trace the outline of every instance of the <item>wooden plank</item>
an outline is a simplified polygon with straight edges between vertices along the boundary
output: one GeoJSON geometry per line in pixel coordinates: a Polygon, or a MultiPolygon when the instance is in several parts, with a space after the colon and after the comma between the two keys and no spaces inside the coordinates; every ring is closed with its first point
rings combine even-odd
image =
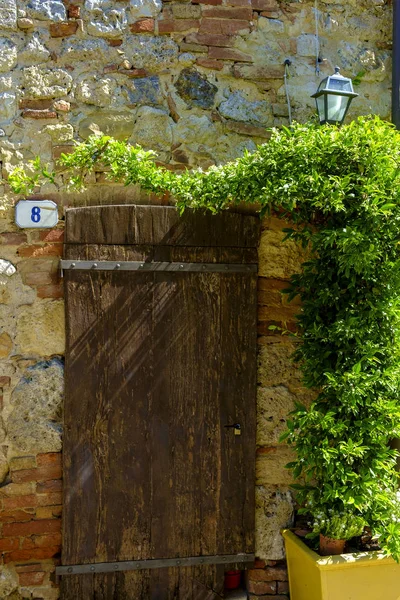
{"type": "Polygon", "coordinates": [[[209,262],[243,264],[257,264],[258,258],[256,248],[234,248],[230,247],[222,248],[158,246],[143,245],[139,246],[108,245],[90,244],[86,245],[66,244],[65,258],[70,259],[95,260],[99,261],[104,260],[139,261],[164,261],[177,262],[182,261],[187,262],[190,260],[193,262],[209,262]]]}
{"type": "Polygon", "coordinates": [[[215,215],[198,211],[186,210],[181,217],[174,207],[127,205],[108,205],[105,206],[72,208],[66,211],[66,239],[67,243],[90,244],[135,245],[147,244],[169,246],[230,247],[258,247],[260,222],[258,217],[226,212],[215,215]]]}

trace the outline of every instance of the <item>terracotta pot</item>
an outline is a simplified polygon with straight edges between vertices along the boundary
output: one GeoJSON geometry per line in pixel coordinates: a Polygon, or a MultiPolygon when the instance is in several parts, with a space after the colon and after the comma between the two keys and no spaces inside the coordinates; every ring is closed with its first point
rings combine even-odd
{"type": "Polygon", "coordinates": [[[232,571],[227,571],[225,574],[225,582],[224,580],[225,589],[229,590],[238,588],[241,582],[241,571],[239,570],[230,570],[232,571]]]}
{"type": "Polygon", "coordinates": [[[338,555],[343,553],[346,540],[339,540],[327,537],[321,534],[320,535],[320,555],[325,556],[334,555],[338,555]]]}

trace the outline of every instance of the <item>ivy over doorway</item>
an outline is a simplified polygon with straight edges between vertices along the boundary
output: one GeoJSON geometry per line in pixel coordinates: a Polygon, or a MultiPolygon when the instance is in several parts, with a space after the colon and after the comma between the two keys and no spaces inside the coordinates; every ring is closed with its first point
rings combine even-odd
{"type": "MultiPolygon", "coordinates": [[[[268,143],[228,164],[180,174],[155,166],[155,153],[104,137],[93,137],[60,160],[73,186],[83,187],[86,175],[100,164],[108,169],[110,179],[157,193],[171,192],[180,210],[190,207],[218,212],[240,203],[254,203],[262,216],[275,210],[294,225],[285,230],[287,239],[293,239],[310,249],[310,257],[303,265],[302,273],[292,276],[288,291],[289,297],[301,296],[302,308],[298,316],[299,334],[302,340],[295,357],[302,369],[304,385],[320,392],[309,408],[297,404],[288,422],[287,441],[296,448],[297,458],[291,463],[300,500],[316,523],[321,515],[363,520],[380,538],[381,546],[396,558],[400,559],[400,508],[397,494],[396,451],[389,449],[389,441],[400,433],[400,133],[377,117],[363,117],[341,128],[333,126],[295,125],[290,129],[274,130],[268,143]]],[[[41,166],[37,159],[30,174],[18,167],[9,177],[14,192],[28,194],[43,178],[55,182],[54,175],[41,166]]]]}

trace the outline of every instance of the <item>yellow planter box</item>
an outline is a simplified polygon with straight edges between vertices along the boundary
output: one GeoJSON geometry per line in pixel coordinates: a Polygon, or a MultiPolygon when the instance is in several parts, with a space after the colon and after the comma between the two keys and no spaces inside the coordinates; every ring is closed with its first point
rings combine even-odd
{"type": "Polygon", "coordinates": [[[384,556],[381,552],[346,554],[335,556],[322,557],[310,549],[292,531],[284,530],[283,535],[285,543],[289,577],[290,600],[400,600],[400,566],[392,558],[384,556]]]}

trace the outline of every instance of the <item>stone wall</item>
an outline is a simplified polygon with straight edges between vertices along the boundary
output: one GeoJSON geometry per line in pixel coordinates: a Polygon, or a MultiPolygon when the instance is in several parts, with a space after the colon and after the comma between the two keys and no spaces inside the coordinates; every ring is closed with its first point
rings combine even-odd
{"type": "MultiPolygon", "coordinates": [[[[267,140],[266,126],[289,124],[282,65],[286,57],[292,61],[288,83],[293,115],[299,121],[307,120],[314,111],[310,97],[320,80],[315,73],[315,23],[314,2],[283,2],[276,0],[202,0],[166,2],[159,0],[0,0],[0,166],[4,180],[0,186],[0,555],[0,598],[56,599],[59,593],[54,581],[54,569],[60,554],[61,475],[60,470],[64,337],[64,311],[58,265],[62,251],[63,221],[53,230],[20,230],[14,225],[13,205],[16,199],[10,193],[6,182],[10,169],[40,154],[44,161],[54,161],[77,141],[98,130],[157,150],[159,161],[176,170],[225,162],[267,140]]],[[[299,374],[289,360],[294,342],[270,329],[271,324],[291,331],[298,306],[287,306],[280,292],[289,276],[298,269],[303,256],[293,243],[282,245],[281,222],[273,218],[264,221],[260,248],[259,295],[259,371],[257,461],[257,565],[248,575],[248,589],[256,596],[281,598],[287,591],[283,549],[279,528],[291,522],[293,510],[289,473],[283,468],[291,454],[278,440],[294,398],[309,401],[309,394],[301,388],[299,374]]],[[[349,118],[372,111],[389,118],[391,8],[385,0],[319,0],[317,15],[320,37],[321,76],[331,73],[337,63],[346,75],[357,77],[360,97],[353,103],[349,118]]],[[[136,187],[125,189],[110,185],[100,171],[88,180],[88,191],[79,196],[62,192],[63,177],[60,173],[56,184],[39,189],[36,196],[56,200],[61,217],[65,206],[117,202],[164,202],[141,193],[136,187]]]]}

